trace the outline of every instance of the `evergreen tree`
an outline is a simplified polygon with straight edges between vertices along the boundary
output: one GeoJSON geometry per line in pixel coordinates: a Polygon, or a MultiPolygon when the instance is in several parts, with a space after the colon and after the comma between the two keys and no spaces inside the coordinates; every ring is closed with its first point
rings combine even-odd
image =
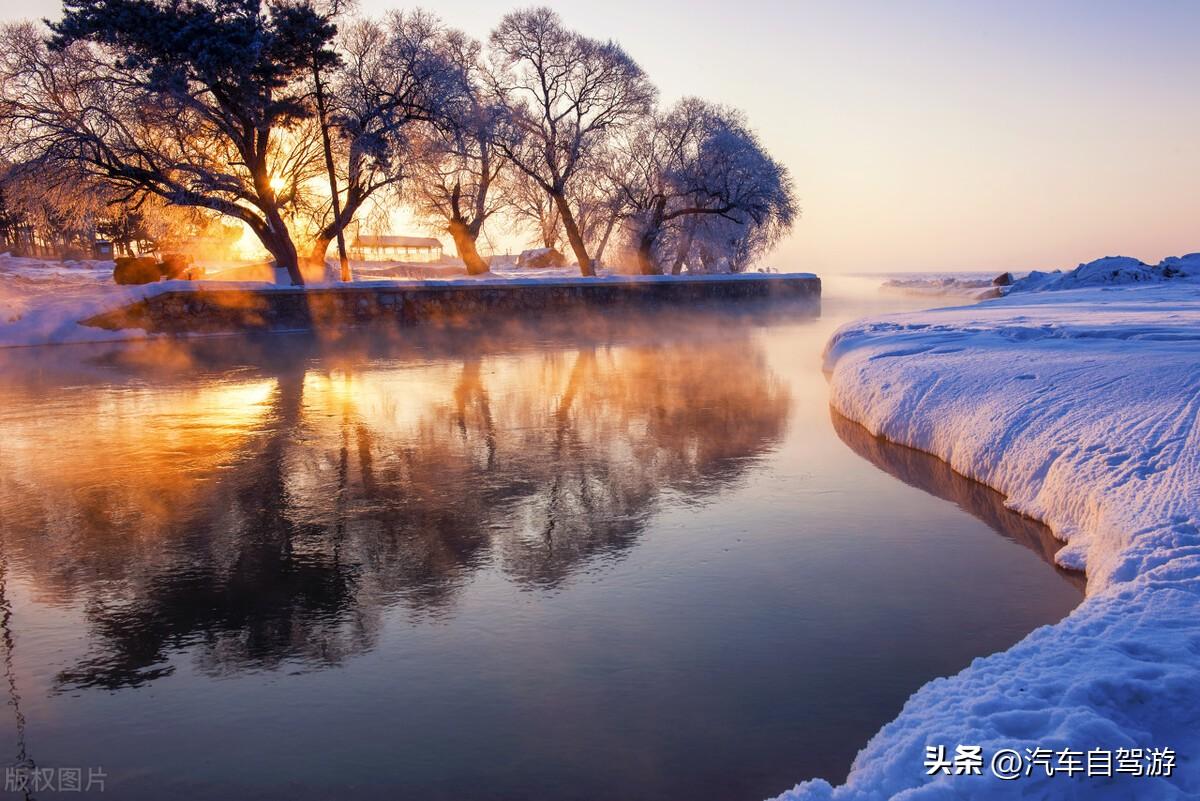
{"type": "Polygon", "coordinates": [[[70,66],[58,54],[86,70],[84,77],[107,82],[105,102],[70,107],[49,121],[34,108],[33,121],[50,123],[51,136],[41,139],[54,153],[75,155],[92,171],[134,195],[151,192],[174,204],[208,208],[244,221],[297,285],[302,283],[296,248],[285,220],[288,204],[295,199],[297,182],[310,174],[318,153],[292,133],[312,116],[305,79],[312,73],[314,53],[322,53],[337,31],[331,21],[305,2],[264,4],[259,0],[186,0],[164,4],[150,0],[66,0],[62,20],[51,24],[53,35],[45,61],[47,68],[70,66]]]}

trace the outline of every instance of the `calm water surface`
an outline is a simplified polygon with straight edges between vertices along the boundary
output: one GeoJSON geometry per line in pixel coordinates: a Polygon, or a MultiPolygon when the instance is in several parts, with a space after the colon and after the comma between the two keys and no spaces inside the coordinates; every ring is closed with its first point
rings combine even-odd
{"type": "Polygon", "coordinates": [[[7,764],[103,769],[108,799],[757,799],[813,776],[843,779],[855,753],[918,687],[1065,615],[1081,599],[1080,582],[1048,564],[1056,546],[1042,528],[1005,510],[996,494],[958,477],[933,458],[884,443],[830,413],[819,351],[837,323],[902,301],[851,302],[828,295],[820,319],[784,308],[560,320],[474,331],[352,335],[335,343],[303,337],[12,351],[0,357],[0,516],[5,694],[0,743],[7,764]]]}

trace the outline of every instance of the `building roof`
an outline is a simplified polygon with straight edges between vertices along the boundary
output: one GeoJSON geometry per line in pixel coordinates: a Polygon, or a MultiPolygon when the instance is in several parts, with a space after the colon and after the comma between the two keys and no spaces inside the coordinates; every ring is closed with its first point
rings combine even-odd
{"type": "Polygon", "coordinates": [[[399,247],[416,248],[442,248],[442,243],[436,238],[393,235],[359,235],[351,246],[357,248],[399,247]]]}

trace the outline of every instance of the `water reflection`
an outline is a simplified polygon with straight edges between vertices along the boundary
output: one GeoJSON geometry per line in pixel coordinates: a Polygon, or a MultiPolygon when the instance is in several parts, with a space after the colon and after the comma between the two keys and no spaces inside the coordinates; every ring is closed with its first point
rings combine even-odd
{"type": "Polygon", "coordinates": [[[0,390],[0,527],[6,564],[28,578],[38,603],[84,607],[91,632],[89,654],[57,674],[58,689],[132,687],[172,673],[171,654],[188,647],[204,673],[218,675],[299,661],[309,668],[335,664],[376,644],[386,609],[401,606],[418,617],[444,615],[480,569],[489,566],[529,589],[554,589],[575,573],[626,553],[665,496],[696,503],[722,491],[782,440],[790,408],[789,390],[772,372],[752,335],[706,332],[621,342],[584,340],[557,348],[523,347],[518,334],[412,358],[345,349],[335,362],[304,341],[266,361],[253,347],[230,356],[230,343],[128,348],[92,361],[93,381],[64,387],[53,379],[10,382],[0,390]],[[162,370],[185,376],[168,382],[152,380],[162,370]]]}
{"type": "Polygon", "coordinates": [[[908,484],[940,498],[951,502],[978,518],[1002,536],[1031,550],[1047,563],[1053,566],[1060,576],[1082,592],[1087,581],[1083,573],[1059,569],[1054,562],[1054,556],[1063,545],[1045,525],[1011,510],[1004,503],[1004,496],[985,485],[967,478],[956,472],[943,460],[922,451],[897,444],[871,434],[866,428],[831,409],[830,414],[833,427],[840,439],[856,453],[882,470],[908,484]]]}
{"type": "Polygon", "coordinates": [[[806,775],[842,780],[854,754],[920,685],[1009,645],[1074,608],[1080,594],[980,519],[890,476],[846,448],[831,425],[819,354],[832,329],[860,307],[843,306],[837,318],[716,309],[538,320],[451,331],[429,328],[338,334],[331,340],[294,335],[0,353],[0,622],[13,717],[0,730],[0,749],[40,766],[102,765],[120,798],[576,798],[581,786],[596,798],[762,798],[806,775]]]}

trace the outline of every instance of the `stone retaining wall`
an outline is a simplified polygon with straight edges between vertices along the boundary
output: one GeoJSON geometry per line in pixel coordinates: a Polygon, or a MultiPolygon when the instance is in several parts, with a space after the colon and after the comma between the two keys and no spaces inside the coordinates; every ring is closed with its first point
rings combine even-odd
{"type": "Polygon", "coordinates": [[[478,320],[491,315],[525,314],[571,308],[624,307],[771,298],[820,301],[820,280],[811,274],[752,274],[731,276],[664,276],[543,280],[489,280],[441,282],[387,282],[306,288],[242,288],[200,283],[185,290],[165,292],[86,320],[84,324],[109,329],[140,328],[152,333],[224,332],[294,330],[365,324],[379,320],[411,325],[426,321],[478,320]]]}

